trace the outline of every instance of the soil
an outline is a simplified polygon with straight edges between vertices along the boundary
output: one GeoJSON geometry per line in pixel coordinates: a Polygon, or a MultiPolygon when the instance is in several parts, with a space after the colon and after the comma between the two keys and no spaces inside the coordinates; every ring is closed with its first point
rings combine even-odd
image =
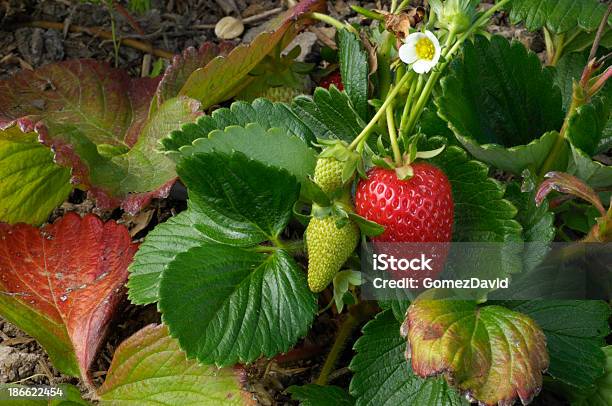
{"type": "MultiPolygon", "coordinates": [[[[97,4],[64,0],[33,1],[29,0],[0,0],[0,79],[5,79],[21,69],[32,69],[48,63],[77,58],[91,58],[110,63],[127,70],[134,76],[149,75],[160,59],[164,67],[168,61],[127,46],[120,46],[116,55],[113,40],[97,38],[82,32],[70,32],[70,26],[95,27],[110,32],[114,20],[118,37],[148,42],[154,48],[174,54],[190,46],[197,46],[206,41],[217,41],[213,24],[226,15],[239,15],[244,18],[256,16],[254,22],[248,24],[242,36],[234,41],[249,41],[262,29],[262,25],[272,17],[257,18],[261,13],[288,5],[286,0],[151,0],[151,10],[141,14],[129,12],[132,22],[116,9],[111,11],[102,1],[97,4]],[[63,30],[27,26],[40,21],[62,23],[63,30]]],[[[247,368],[249,379],[248,386],[262,405],[294,404],[285,392],[287,387],[312,382],[316,377],[339,324],[337,318],[330,317],[328,312],[318,317],[308,336],[297,345],[295,350],[271,360],[262,360],[247,368]]],[[[77,379],[60,374],[49,361],[48,356],[36,341],[6,321],[0,319],[0,383],[49,384],[70,383],[78,385],[86,399],[92,399],[93,391],[77,379]]],[[[113,219],[126,225],[135,240],[141,239],[157,224],[185,209],[186,192],[180,184],[175,186],[169,199],[157,200],[137,216],[130,216],[118,210],[107,212],[99,210],[83,191],[74,191],[67,202],[55,211],[48,221],[52,221],[67,211],[75,211],[82,214],[92,212],[104,219],[113,219]]],[[[102,384],[115,349],[126,338],[147,324],[161,321],[155,306],[137,307],[127,303],[112,327],[109,336],[92,368],[94,384],[102,384]]],[[[498,16],[491,28],[492,32],[520,40],[540,55],[545,48],[541,36],[528,33],[523,29],[509,26],[506,17],[498,16]]],[[[323,34],[333,38],[333,30],[320,26],[318,30],[302,33],[296,41],[302,46],[302,58],[316,62],[323,34]]],[[[348,5],[357,4],[367,8],[382,8],[380,4],[364,1],[339,1],[329,1],[329,11],[333,16],[355,22],[359,20],[348,5]]],[[[332,374],[330,383],[347,387],[351,377],[347,367],[340,367],[332,374]]],[[[339,366],[347,365],[351,357],[352,342],[348,342],[339,366]]],[[[325,306],[331,298],[321,297],[321,305],[325,306]]]]}

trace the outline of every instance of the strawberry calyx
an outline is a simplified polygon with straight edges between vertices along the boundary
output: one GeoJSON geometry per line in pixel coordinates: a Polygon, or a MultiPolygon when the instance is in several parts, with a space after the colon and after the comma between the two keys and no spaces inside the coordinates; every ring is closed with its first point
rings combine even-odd
{"type": "Polygon", "coordinates": [[[372,151],[371,161],[376,166],[385,169],[395,170],[397,177],[402,180],[409,180],[414,174],[412,164],[418,159],[425,160],[430,159],[440,154],[444,150],[445,145],[433,150],[422,151],[418,151],[416,138],[415,140],[409,144],[408,151],[402,154],[399,161],[394,160],[387,152],[385,148],[382,146],[382,142],[379,142],[379,154],[374,154],[372,151]]]}
{"type": "Polygon", "coordinates": [[[365,176],[365,167],[361,155],[357,152],[351,149],[346,142],[339,140],[318,140],[318,146],[324,149],[322,151],[319,155],[319,159],[331,158],[342,163],[340,178],[341,185],[347,186],[354,177],[356,171],[363,176],[365,176]]]}

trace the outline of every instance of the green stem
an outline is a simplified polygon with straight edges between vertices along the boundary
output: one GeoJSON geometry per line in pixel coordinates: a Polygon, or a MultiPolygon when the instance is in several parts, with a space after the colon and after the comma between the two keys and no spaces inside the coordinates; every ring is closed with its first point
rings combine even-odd
{"type": "Polygon", "coordinates": [[[284,241],[278,238],[272,240],[273,245],[258,245],[253,247],[253,251],[257,252],[268,253],[273,253],[279,250],[283,250],[292,255],[298,255],[304,252],[304,240],[298,240],[284,241]]]}
{"type": "Polygon", "coordinates": [[[307,15],[311,18],[325,23],[330,25],[334,27],[338,30],[347,29],[355,32],[355,30],[352,26],[345,24],[331,16],[321,13],[316,12],[312,12],[307,15]]]}
{"type": "MultiPolygon", "coordinates": [[[[511,0],[502,0],[496,4],[481,15],[468,30],[461,35],[454,43],[452,47],[447,47],[443,55],[443,60],[438,69],[433,71],[430,75],[424,89],[421,93],[417,102],[410,115],[408,123],[405,128],[408,135],[412,134],[417,121],[418,121],[436,83],[450,61],[451,56],[458,51],[463,42],[471,36],[473,32],[487,22],[492,15],[511,0]]],[[[448,46],[454,39],[455,35],[451,32],[447,41],[448,46]]]]}
{"type": "Polygon", "coordinates": [[[395,124],[393,106],[392,102],[389,107],[386,111],[388,130],[392,149],[394,158],[394,162],[399,166],[401,165],[402,158],[400,149],[398,144],[397,135],[395,124]]]}
{"type": "Polygon", "coordinates": [[[359,319],[350,313],[341,326],[339,330],[331,350],[326,359],[318,378],[315,383],[319,385],[325,385],[344,347],[347,340],[359,323],[359,319]]]}
{"type": "Polygon", "coordinates": [[[406,103],[400,124],[400,133],[401,137],[406,137],[408,134],[408,126],[411,112],[413,111],[414,101],[415,96],[421,93],[424,85],[424,76],[419,74],[417,81],[413,83],[411,90],[406,103]]]}
{"type": "Polygon", "coordinates": [[[563,52],[566,43],[565,40],[565,36],[564,34],[560,34],[555,36],[554,43],[554,54],[550,63],[551,66],[556,66],[563,52]]]}
{"type": "Polygon", "coordinates": [[[538,177],[538,185],[546,174],[556,165],[563,153],[566,147],[565,135],[570,119],[575,113],[577,109],[585,103],[585,100],[581,98],[575,97],[576,88],[575,88],[571,104],[566,115],[563,125],[547,157],[537,173],[538,177]]]}
{"type": "MultiPolygon", "coordinates": [[[[416,82],[411,79],[412,81],[408,95],[405,103],[400,122],[400,137],[404,138],[405,134],[405,128],[410,110],[417,87],[422,81],[422,76],[420,75],[416,82]]],[[[414,75],[413,70],[408,74],[414,75]]]]}
{"type": "Polygon", "coordinates": [[[367,302],[363,301],[349,308],[349,314],[342,324],[338,332],[332,348],[325,361],[319,376],[315,382],[317,385],[325,385],[335,365],[354,329],[358,327],[360,323],[370,317],[376,311],[375,307],[371,305],[367,302]]]}
{"type": "Polygon", "coordinates": [[[395,37],[390,32],[386,31],[383,33],[382,44],[377,54],[378,66],[378,80],[379,78],[378,94],[380,99],[384,99],[388,93],[391,83],[391,51],[395,37]]]}
{"type": "Polygon", "coordinates": [[[385,114],[386,110],[389,106],[410,77],[410,75],[404,75],[394,88],[389,92],[385,101],[381,107],[367,125],[353,141],[349,146],[349,149],[352,150],[360,144],[363,139],[365,141],[376,124],[379,119],[385,114]]]}
{"type": "Polygon", "coordinates": [[[375,12],[356,5],[350,5],[351,9],[367,18],[369,18],[375,20],[384,21],[384,15],[375,12]]]}
{"type": "Polygon", "coordinates": [[[549,65],[554,57],[555,51],[555,47],[553,39],[551,34],[545,26],[543,29],[544,35],[546,52],[547,56],[547,62],[549,65]]]}
{"type": "Polygon", "coordinates": [[[403,0],[399,5],[393,12],[397,14],[403,10],[410,2],[410,0],[403,0]]]}

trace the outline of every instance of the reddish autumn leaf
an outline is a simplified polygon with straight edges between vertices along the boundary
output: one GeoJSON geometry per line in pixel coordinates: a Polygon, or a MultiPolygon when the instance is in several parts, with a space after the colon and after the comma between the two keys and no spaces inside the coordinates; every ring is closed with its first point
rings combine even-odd
{"type": "Polygon", "coordinates": [[[234,44],[230,42],[224,42],[220,44],[216,44],[211,42],[205,42],[197,49],[193,47],[189,47],[180,54],[174,57],[171,64],[166,70],[161,80],[156,93],[157,100],[157,104],[160,105],[165,101],[177,95],[191,74],[196,70],[206,65],[217,56],[226,56],[233,48],[234,44]]]}
{"type": "Polygon", "coordinates": [[[406,355],[416,375],[423,377],[444,375],[448,383],[456,387],[472,401],[482,405],[513,405],[518,397],[524,404],[528,404],[539,392],[543,383],[542,373],[548,369],[549,361],[545,335],[539,326],[527,315],[496,305],[478,306],[475,302],[443,299],[435,299],[435,291],[428,291],[414,301],[409,308],[400,332],[407,338],[408,344],[406,355]]]}
{"type": "MultiPolygon", "coordinates": [[[[167,100],[150,114],[150,107],[159,79],[142,78],[133,79],[124,71],[93,60],[72,60],[44,66],[34,71],[21,71],[9,80],[0,81],[0,131],[16,125],[25,133],[35,132],[39,141],[54,151],[54,162],[71,169],[72,183],[90,191],[101,208],[112,208],[120,206],[133,214],[154,197],[166,197],[175,178],[174,163],[156,151],[159,139],[186,122],[193,122],[201,114],[199,102],[184,97],[167,100]]],[[[22,188],[22,179],[12,179],[11,189],[22,188]]],[[[44,203],[32,197],[28,204],[35,205],[44,203]]],[[[0,151],[4,155],[10,155],[11,151],[0,151]]],[[[11,218],[0,217],[3,222],[11,218]]]]}
{"type": "Polygon", "coordinates": [[[40,229],[25,224],[9,225],[0,222],[0,314],[39,341],[47,351],[54,365],[62,372],[87,379],[87,372],[103,339],[112,317],[123,298],[123,286],[127,279],[127,268],[137,248],[136,244],[132,243],[127,228],[112,221],[104,222],[94,215],[89,214],[82,218],[77,214],[69,213],[56,222],[40,229]]]}

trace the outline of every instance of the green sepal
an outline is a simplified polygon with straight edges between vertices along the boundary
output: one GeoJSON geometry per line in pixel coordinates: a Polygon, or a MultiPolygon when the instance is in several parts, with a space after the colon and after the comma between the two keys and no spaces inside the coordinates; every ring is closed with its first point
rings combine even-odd
{"type": "Polygon", "coordinates": [[[397,175],[400,180],[406,180],[411,178],[414,174],[413,168],[409,165],[404,165],[406,166],[402,166],[394,168],[397,175]]]}
{"type": "Polygon", "coordinates": [[[349,216],[351,220],[355,222],[358,226],[363,234],[369,237],[377,236],[381,234],[385,231],[385,227],[375,222],[369,220],[353,212],[349,212],[349,216]]]}

